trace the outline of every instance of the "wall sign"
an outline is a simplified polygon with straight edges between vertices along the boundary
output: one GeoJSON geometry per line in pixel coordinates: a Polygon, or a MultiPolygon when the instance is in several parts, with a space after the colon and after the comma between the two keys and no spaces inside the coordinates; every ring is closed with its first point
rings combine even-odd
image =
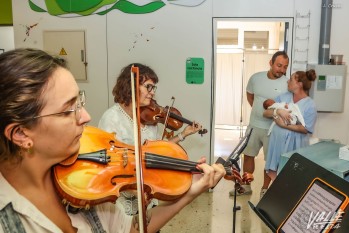
{"type": "Polygon", "coordinates": [[[189,84],[202,84],[204,81],[204,59],[202,58],[187,58],[186,63],[186,82],[189,84]]]}

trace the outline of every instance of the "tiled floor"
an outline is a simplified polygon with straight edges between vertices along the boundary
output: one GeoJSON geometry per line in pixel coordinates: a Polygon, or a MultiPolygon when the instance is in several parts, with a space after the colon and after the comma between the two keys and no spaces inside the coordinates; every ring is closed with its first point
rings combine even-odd
{"type": "MultiPolygon", "coordinates": [[[[161,230],[161,233],[191,233],[195,232],[210,233],[229,233],[233,232],[240,233],[268,233],[272,232],[259,218],[248,205],[248,200],[256,205],[259,200],[260,190],[263,179],[263,173],[264,161],[263,154],[259,154],[256,159],[256,168],[254,174],[255,179],[252,184],[253,195],[241,196],[236,197],[237,205],[241,207],[241,210],[236,211],[236,221],[233,225],[233,197],[229,197],[229,191],[233,189],[234,182],[222,179],[214,189],[210,192],[205,193],[200,196],[184,209],[161,230]]],[[[226,156],[230,154],[239,140],[239,132],[235,130],[216,129],[215,155],[222,156],[226,156]]]]}

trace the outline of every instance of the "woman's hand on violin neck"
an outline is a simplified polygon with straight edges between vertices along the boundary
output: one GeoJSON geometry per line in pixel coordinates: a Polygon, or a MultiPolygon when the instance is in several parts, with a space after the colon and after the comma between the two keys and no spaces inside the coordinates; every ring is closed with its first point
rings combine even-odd
{"type": "Polygon", "coordinates": [[[202,129],[202,125],[198,123],[194,122],[192,123],[194,124],[186,126],[182,133],[182,135],[184,138],[188,136],[197,132],[202,129]]]}
{"type": "Polygon", "coordinates": [[[182,209],[191,202],[198,196],[202,193],[206,191],[210,188],[215,186],[221,178],[225,175],[225,171],[224,167],[220,164],[215,164],[211,166],[205,163],[205,158],[203,158],[198,161],[197,167],[204,173],[193,175],[193,182],[188,192],[178,200],[174,202],[168,203],[165,205],[160,205],[152,209],[152,218],[148,227],[148,232],[155,232],[163,226],[172,218],[182,209]]]}
{"type": "MultiPolygon", "coordinates": [[[[197,165],[198,164],[206,163],[206,158],[207,157],[203,156],[197,161],[197,165]]],[[[198,168],[199,170],[199,167],[198,168]]]]}
{"type": "Polygon", "coordinates": [[[196,166],[204,173],[200,174],[194,174],[193,177],[193,181],[192,185],[187,194],[188,195],[192,196],[194,198],[202,193],[215,186],[221,179],[226,173],[225,169],[224,168],[221,164],[215,164],[211,165],[211,166],[205,163],[201,163],[196,166]]]}

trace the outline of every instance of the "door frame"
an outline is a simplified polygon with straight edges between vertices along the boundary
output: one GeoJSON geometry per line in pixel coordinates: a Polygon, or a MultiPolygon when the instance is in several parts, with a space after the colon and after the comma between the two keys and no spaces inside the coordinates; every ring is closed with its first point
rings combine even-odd
{"type": "MultiPolygon", "coordinates": [[[[287,49],[286,50],[290,60],[287,75],[290,76],[292,69],[292,62],[294,33],[294,17],[266,17],[258,18],[260,17],[253,18],[249,17],[245,18],[241,17],[212,17],[212,46],[213,44],[212,53],[212,75],[211,84],[212,88],[211,107],[211,114],[212,118],[211,123],[211,128],[213,132],[211,136],[211,153],[211,161],[214,161],[215,151],[215,115],[216,93],[216,69],[217,63],[216,65],[217,59],[217,26],[218,22],[222,21],[237,22],[284,22],[285,24],[284,41],[284,45],[287,49]]],[[[240,138],[242,135],[240,133],[240,138]]]]}

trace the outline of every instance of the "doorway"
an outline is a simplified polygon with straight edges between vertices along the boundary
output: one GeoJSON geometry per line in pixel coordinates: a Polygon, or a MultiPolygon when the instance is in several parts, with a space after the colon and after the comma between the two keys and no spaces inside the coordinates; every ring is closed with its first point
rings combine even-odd
{"type": "MultiPolygon", "coordinates": [[[[246,86],[251,75],[260,71],[265,71],[269,69],[269,61],[274,53],[279,50],[287,51],[291,61],[292,42],[293,34],[291,29],[293,28],[293,18],[214,18],[213,23],[214,59],[213,78],[214,98],[213,105],[214,118],[213,122],[214,132],[214,150],[212,154],[215,156],[229,156],[239,141],[244,135],[248,124],[251,110],[246,98],[246,86]]],[[[287,74],[288,77],[291,69],[289,68],[287,74]]]]}

